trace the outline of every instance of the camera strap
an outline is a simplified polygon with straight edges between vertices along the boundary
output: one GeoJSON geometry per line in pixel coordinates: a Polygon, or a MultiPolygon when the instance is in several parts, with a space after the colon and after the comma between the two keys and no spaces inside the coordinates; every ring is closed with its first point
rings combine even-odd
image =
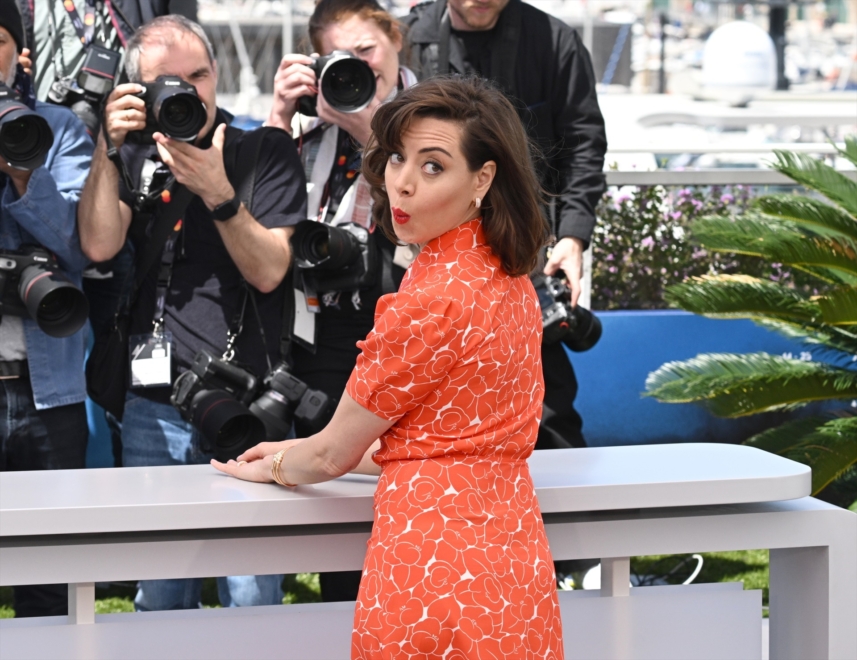
{"type": "Polygon", "coordinates": [[[84,10],[84,18],[82,19],[72,0],[63,0],[62,4],[67,13],[76,33],[85,47],[92,42],[95,30],[95,18],[96,10],[95,3],[88,0],[86,0],[84,10]]]}

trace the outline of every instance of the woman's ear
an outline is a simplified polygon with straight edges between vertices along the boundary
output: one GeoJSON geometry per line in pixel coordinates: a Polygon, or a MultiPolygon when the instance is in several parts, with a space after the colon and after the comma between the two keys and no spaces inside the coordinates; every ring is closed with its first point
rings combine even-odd
{"type": "Polygon", "coordinates": [[[475,194],[480,197],[484,198],[491,186],[496,173],[497,166],[495,161],[487,161],[476,175],[476,185],[475,194]]]}

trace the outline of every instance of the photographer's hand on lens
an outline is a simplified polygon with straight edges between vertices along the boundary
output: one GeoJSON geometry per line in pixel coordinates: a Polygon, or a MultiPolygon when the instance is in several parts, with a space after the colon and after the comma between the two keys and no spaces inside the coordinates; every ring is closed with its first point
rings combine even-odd
{"type": "Polygon", "coordinates": [[[295,53],[283,56],[274,79],[274,87],[273,104],[266,125],[278,127],[291,134],[291,121],[297,110],[298,99],[303,96],[312,96],[318,94],[316,73],[309,67],[313,62],[313,58],[295,53]]]}
{"type": "Polygon", "coordinates": [[[575,237],[566,237],[559,240],[553,248],[543,271],[545,275],[552,276],[560,269],[565,273],[571,293],[571,301],[572,308],[576,306],[582,290],[581,281],[583,274],[583,241],[575,237]]]}
{"type": "Polygon", "coordinates": [[[177,181],[203,200],[209,210],[234,198],[236,194],[226,175],[223,158],[226,124],[221,124],[215,131],[210,149],[200,149],[188,143],[170,139],[162,133],[156,132],[154,136],[158,151],[164,164],[168,166],[177,181]]]}
{"type": "Polygon", "coordinates": [[[376,95],[367,107],[355,113],[343,113],[332,108],[322,94],[318,94],[316,107],[319,118],[328,123],[334,124],[347,132],[362,145],[366,144],[371,134],[371,120],[380,103],[376,95]]]}
{"type": "Polygon", "coordinates": [[[111,140],[117,149],[123,145],[129,132],[143,130],[146,126],[146,106],[144,100],[134,95],[141,93],[144,89],[141,85],[134,83],[118,85],[109,96],[104,111],[104,120],[106,129],[111,140]]]}

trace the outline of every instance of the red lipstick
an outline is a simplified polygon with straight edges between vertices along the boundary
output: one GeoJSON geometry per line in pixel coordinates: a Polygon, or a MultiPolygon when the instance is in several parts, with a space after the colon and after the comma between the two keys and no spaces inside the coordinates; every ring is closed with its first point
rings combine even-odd
{"type": "Polygon", "coordinates": [[[396,223],[401,225],[407,223],[411,216],[402,210],[396,207],[392,207],[392,214],[393,218],[396,223]]]}

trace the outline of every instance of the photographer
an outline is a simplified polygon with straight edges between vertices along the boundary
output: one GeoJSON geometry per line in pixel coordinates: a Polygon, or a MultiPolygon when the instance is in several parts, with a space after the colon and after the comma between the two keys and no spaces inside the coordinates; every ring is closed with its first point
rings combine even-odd
{"type": "MultiPolygon", "coordinates": [[[[268,128],[265,140],[253,140],[253,134],[231,129],[233,137],[227,142],[226,119],[216,105],[217,68],[210,43],[200,26],[180,16],[164,16],[142,27],[127,44],[126,69],[131,83],[118,86],[108,98],[92,168],[81,201],[79,224],[83,251],[94,261],[104,261],[118,252],[129,235],[135,247],[137,276],[142,281],[132,300],[128,333],[128,351],[136,358],[146,346],[159,345],[160,359],[150,350],[148,363],[161,365],[155,370],[136,370],[132,359],[130,375],[140,383],[127,394],[122,423],[123,465],[128,466],[206,463],[216,448],[169,402],[177,376],[188,371],[200,351],[226,355],[229,341],[236,362],[260,380],[278,359],[283,310],[283,281],[291,260],[289,241],[293,225],[305,218],[305,180],[293,141],[285,133],[268,128]],[[177,94],[184,100],[175,115],[198,113],[202,123],[195,134],[167,136],[159,106],[177,94]],[[252,213],[237,195],[241,158],[252,141],[257,147],[252,159],[254,174],[252,213]],[[142,255],[151,251],[157,229],[154,220],[173,216],[150,269],[141,266],[142,255]],[[111,162],[110,146],[118,148],[120,160],[111,162]],[[139,192],[152,187],[143,205],[139,192]]],[[[135,605],[142,610],[193,608],[199,605],[201,580],[142,581],[135,605]]],[[[223,606],[273,604],[281,602],[280,575],[218,578],[219,592],[223,606]]]]}
{"type": "MultiPolygon", "coordinates": [[[[22,163],[11,166],[5,154],[0,163],[0,308],[0,471],[84,468],[88,434],[83,373],[85,331],[81,329],[85,322],[85,301],[78,289],[86,260],[80,248],[75,218],[78,200],[89,169],[92,145],[81,122],[66,108],[35,102],[26,124],[12,115],[26,113],[28,107],[6,96],[0,124],[11,122],[19,124],[13,128],[32,130],[41,117],[53,135],[52,146],[36,160],[44,162],[36,167],[22,163]],[[52,289],[40,301],[51,302],[50,295],[63,287],[72,295],[71,302],[83,306],[82,314],[67,327],[58,329],[21,313],[20,278],[29,279],[33,271],[40,271],[41,282],[52,281],[52,289]],[[32,262],[32,254],[40,259],[21,273],[21,265],[32,262]],[[8,110],[16,102],[20,107],[8,110]]],[[[20,82],[26,79],[17,57],[25,46],[21,19],[14,2],[0,2],[0,83],[6,86],[5,94],[15,85],[16,73],[20,82]]],[[[14,586],[16,617],[65,615],[67,611],[67,585],[14,586]]],[[[26,293],[27,301],[38,286],[34,283],[26,293]]],[[[0,151],[6,153],[6,145],[0,144],[0,151]]]]}
{"type": "MultiPolygon", "coordinates": [[[[569,282],[571,307],[575,306],[581,293],[582,255],[588,245],[595,223],[595,208],[605,188],[603,168],[607,144],[604,123],[598,104],[595,78],[589,54],[572,27],[521,0],[436,0],[417,4],[406,19],[413,67],[421,81],[438,74],[474,74],[494,81],[515,105],[528,133],[545,157],[536,163],[544,190],[555,196],[554,232],[558,240],[545,267],[545,275],[565,275],[569,282]]],[[[578,389],[575,375],[561,343],[544,344],[542,364],[546,390],[536,449],[583,447],[582,420],[573,405],[578,389]]]]}
{"type": "MultiPolygon", "coordinates": [[[[348,51],[367,64],[376,80],[375,92],[364,109],[349,113],[337,111],[320,90],[314,59],[300,54],[285,55],[276,74],[274,104],[267,123],[288,130],[297,141],[308,180],[308,219],[337,227],[357,226],[369,230],[369,246],[375,270],[364,282],[347,284],[329,291],[321,281],[316,292],[313,274],[298,267],[295,272],[296,303],[295,308],[297,336],[292,345],[293,374],[312,387],[325,392],[334,403],[341,397],[359,354],[358,344],[373,328],[376,303],[380,296],[397,290],[411,255],[407,248],[397,248],[373,226],[368,186],[360,173],[362,148],[371,133],[370,120],[379,105],[416,81],[413,73],[398,64],[404,40],[398,21],[373,0],[320,0],[309,22],[309,34],[314,51],[324,57],[335,51],[348,51]],[[300,97],[315,98],[317,117],[297,113],[300,97]],[[319,303],[312,311],[303,301],[317,296],[319,303]]],[[[361,572],[322,573],[320,584],[324,601],[356,600],[361,572]]],[[[329,415],[313,428],[295,419],[296,436],[304,438],[324,428],[329,415]]]]}

